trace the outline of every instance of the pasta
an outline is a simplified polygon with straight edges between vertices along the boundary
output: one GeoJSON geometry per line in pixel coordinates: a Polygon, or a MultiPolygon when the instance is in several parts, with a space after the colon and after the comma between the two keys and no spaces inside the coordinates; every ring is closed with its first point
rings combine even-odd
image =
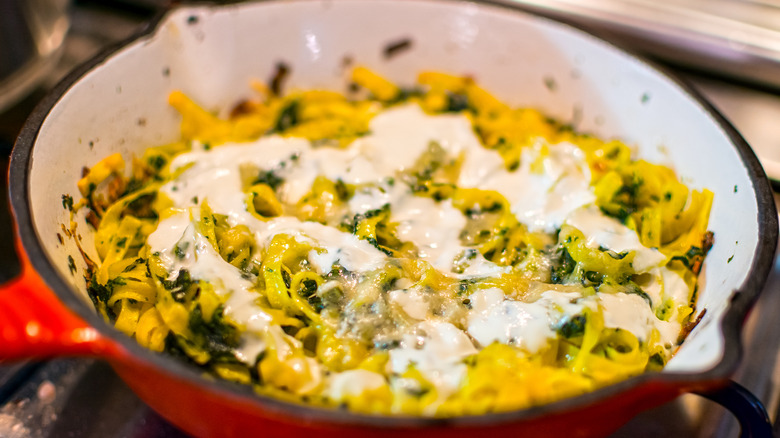
{"type": "Polygon", "coordinates": [[[697,277],[714,237],[706,228],[713,195],[709,190],[690,190],[669,168],[633,158],[627,144],[580,133],[530,108],[511,108],[467,78],[423,71],[414,87],[405,89],[361,66],[351,73],[355,89],[346,94],[320,90],[296,91],[283,96],[255,83],[259,98],[238,104],[226,119],[207,112],[181,92],[172,92],[168,101],[182,116],[180,142],[149,148],[128,165],[118,153],[97,162],[77,184],[83,198],[74,210],[84,210],[96,230],[96,259],[84,280],[98,313],[146,348],[176,357],[222,379],[253,386],[257,392],[298,403],[345,408],[367,414],[453,416],[521,409],[570,397],[645,372],[660,371],[694,324],[697,277]]]}

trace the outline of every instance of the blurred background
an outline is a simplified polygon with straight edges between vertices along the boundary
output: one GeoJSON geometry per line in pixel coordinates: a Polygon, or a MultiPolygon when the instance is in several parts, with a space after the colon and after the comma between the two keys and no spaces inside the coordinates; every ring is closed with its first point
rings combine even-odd
{"type": "MultiPolygon", "coordinates": [[[[524,7],[576,25],[627,49],[646,55],[696,88],[736,126],[757,153],[776,189],[780,188],[780,0],[513,0],[524,7]]],[[[6,176],[8,159],[16,137],[27,116],[50,88],[84,61],[140,31],[152,19],[173,5],[167,0],[0,0],[0,172],[6,176]]],[[[147,408],[103,362],[84,359],[60,359],[43,362],[0,364],[0,438],[91,438],[104,437],[143,438],[182,437],[186,436],[147,408]]],[[[777,419],[780,395],[780,341],[776,320],[780,313],[780,265],[777,261],[759,302],[746,322],[743,363],[734,378],[764,404],[773,422],[777,419]]],[[[695,395],[686,395],[673,402],[641,414],[616,433],[613,437],[734,437],[740,435],[736,418],[719,405],[695,395]]],[[[18,268],[12,246],[12,227],[7,205],[7,184],[5,176],[0,180],[0,282],[12,278],[18,268]]]]}

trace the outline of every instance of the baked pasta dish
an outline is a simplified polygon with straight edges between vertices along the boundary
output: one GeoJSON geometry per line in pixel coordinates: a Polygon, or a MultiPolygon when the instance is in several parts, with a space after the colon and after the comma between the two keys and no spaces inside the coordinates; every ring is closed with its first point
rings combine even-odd
{"type": "Polygon", "coordinates": [[[401,87],[360,66],[352,71],[349,90],[343,93],[319,90],[280,92],[279,87],[256,84],[258,98],[241,102],[221,116],[208,112],[180,92],[170,94],[169,102],[181,115],[181,141],[148,149],[128,162],[117,153],[96,163],[77,184],[83,198],[74,205],[67,195],[62,198],[95,227],[96,260],[88,258],[87,289],[99,314],[144,347],[175,357],[220,378],[254,387],[257,392],[290,401],[384,415],[456,416],[520,409],[577,395],[641,373],[661,370],[696,322],[697,277],[714,236],[706,230],[713,193],[686,187],[671,168],[632,158],[629,145],[584,134],[531,108],[511,108],[470,79],[437,72],[421,72],[414,87],[401,87]]]}

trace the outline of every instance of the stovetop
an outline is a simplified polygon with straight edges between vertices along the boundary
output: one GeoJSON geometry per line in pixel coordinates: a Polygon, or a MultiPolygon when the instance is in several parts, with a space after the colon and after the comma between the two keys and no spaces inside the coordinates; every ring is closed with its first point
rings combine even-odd
{"type": "MultiPolygon", "coordinates": [[[[187,436],[160,417],[135,396],[106,363],[93,359],[70,358],[38,362],[29,362],[0,365],[0,438],[104,438],[177,438],[187,436]]],[[[98,2],[76,1],[71,8],[71,27],[60,62],[41,87],[13,108],[0,115],[0,174],[6,174],[8,156],[14,139],[26,116],[49,88],[66,73],[110,43],[124,39],[141,26],[165,0],[117,0],[98,2]]],[[[733,379],[751,392],[765,405],[773,422],[777,415],[780,392],[780,338],[777,334],[776,315],[780,314],[780,261],[776,260],[775,265],[762,295],[745,325],[744,340],[744,360],[733,379]]],[[[770,114],[780,114],[780,94],[776,91],[751,87],[733,80],[678,71],[716,105],[736,126],[757,150],[775,150],[780,134],[780,126],[770,114]]],[[[733,416],[720,406],[701,397],[689,393],[667,404],[640,414],[614,434],[614,438],[633,438],[667,436],[706,437],[732,437],[738,435],[739,427],[733,416]]],[[[0,189],[0,282],[11,278],[18,268],[13,254],[10,216],[7,210],[7,182],[2,178],[0,189]]]]}

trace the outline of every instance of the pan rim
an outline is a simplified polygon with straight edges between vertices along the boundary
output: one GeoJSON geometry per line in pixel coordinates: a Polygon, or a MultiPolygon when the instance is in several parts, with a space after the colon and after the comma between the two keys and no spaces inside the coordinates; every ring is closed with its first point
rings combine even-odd
{"type": "MultiPolygon", "coordinates": [[[[499,413],[449,418],[428,418],[405,416],[391,416],[381,417],[290,403],[256,393],[248,386],[206,379],[198,369],[144,348],[106,323],[79,299],[59,274],[45,252],[33,224],[29,198],[31,156],[39,132],[51,111],[72,86],[96,67],[133,44],[153,37],[167,18],[177,11],[221,7],[215,2],[198,2],[193,6],[181,6],[160,14],[132,36],[107,48],[69,74],[46,95],[28,118],[14,146],[9,167],[9,197],[23,246],[36,270],[65,306],[129,353],[132,360],[141,360],[163,371],[172,378],[181,379],[225,396],[238,398],[268,411],[284,412],[287,416],[305,418],[323,423],[392,428],[495,425],[537,419],[543,416],[561,414],[577,410],[597,402],[628,394],[653,385],[693,388],[728,378],[739,362],[742,350],[740,341],[741,325],[749,310],[758,298],[773,264],[778,232],[777,215],[772,191],[765,173],[752,149],[726,118],[691,86],[664,67],[655,64],[632,52],[597,37],[577,26],[543,12],[502,0],[419,0],[418,3],[449,3],[461,5],[469,3],[523,13],[551,22],[583,37],[589,37],[630,57],[674,83],[707,113],[724,132],[739,154],[753,185],[758,211],[758,239],[752,264],[744,282],[734,292],[719,327],[723,340],[723,353],[719,362],[708,370],[693,372],[673,372],[647,373],[577,396],[530,408],[499,413]]],[[[256,3],[278,3],[282,0],[264,0],[256,3]]]]}

